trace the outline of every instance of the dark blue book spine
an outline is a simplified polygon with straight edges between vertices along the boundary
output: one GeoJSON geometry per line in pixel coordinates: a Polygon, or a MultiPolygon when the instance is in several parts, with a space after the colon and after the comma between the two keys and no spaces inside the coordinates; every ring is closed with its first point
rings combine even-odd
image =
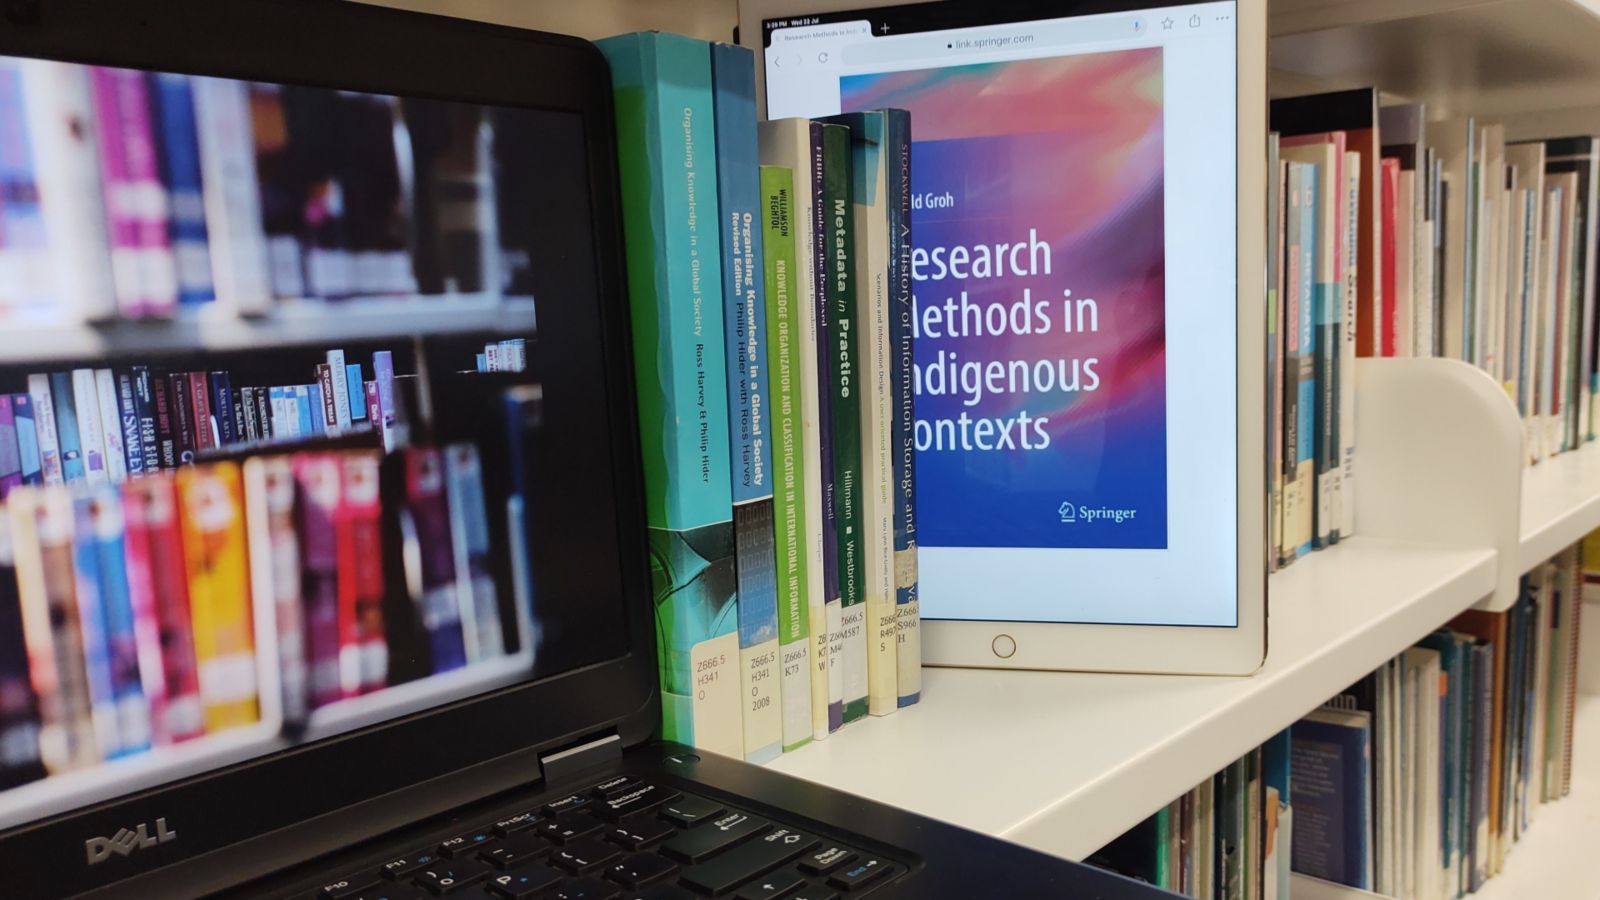
{"type": "Polygon", "coordinates": [[[140,431],[138,415],[134,400],[134,393],[132,377],[128,372],[118,372],[116,376],[119,420],[123,437],[123,444],[128,473],[130,477],[142,475],[147,471],[147,463],[140,431]]]}
{"type": "Polygon", "coordinates": [[[1291,769],[1290,779],[1294,787],[1294,830],[1291,848],[1293,871],[1356,888],[1367,888],[1366,867],[1368,855],[1366,810],[1370,771],[1370,728],[1360,728],[1305,718],[1292,726],[1291,769]]]}
{"type": "Polygon", "coordinates": [[[10,395],[18,445],[21,480],[24,485],[43,485],[42,461],[38,440],[37,424],[31,395],[24,393],[10,395]]]}
{"type": "MultiPolygon", "coordinates": [[[[822,624],[829,629],[828,663],[830,688],[828,709],[829,731],[837,731],[843,723],[842,673],[840,669],[843,650],[837,623],[841,598],[838,565],[837,519],[834,503],[833,417],[830,392],[820,380],[817,386],[823,513],[823,566],[824,594],[828,607],[828,622],[822,624]]],[[[817,339],[819,379],[825,379],[830,365],[826,337],[831,319],[828,270],[826,208],[823,195],[824,172],[823,129],[819,123],[813,123],[810,130],[813,201],[813,215],[814,299],[817,339]]]]}
{"type": "Polygon", "coordinates": [[[58,441],[64,479],[67,483],[82,482],[86,477],[86,469],[79,429],[75,397],[70,373],[58,372],[49,374],[50,392],[55,411],[58,441]]]}
{"type": "Polygon", "coordinates": [[[216,423],[221,446],[231,446],[239,440],[236,431],[232,402],[231,379],[228,371],[214,371],[209,373],[210,397],[210,411],[216,423]]]}
{"type": "Polygon", "coordinates": [[[195,106],[189,76],[169,73],[154,74],[151,94],[162,178],[170,198],[170,235],[176,262],[179,302],[187,305],[207,302],[215,298],[205,214],[195,106]]]}
{"type": "Polygon", "coordinates": [[[1471,828],[1473,853],[1469,879],[1469,890],[1477,891],[1487,878],[1490,853],[1490,796],[1493,732],[1494,658],[1498,648],[1489,643],[1477,643],[1473,647],[1475,686],[1473,701],[1474,738],[1472,747],[1474,780],[1473,786],[1471,828]]]}
{"type": "Polygon", "coordinates": [[[889,220],[890,378],[893,412],[891,427],[894,575],[895,586],[898,684],[897,706],[904,707],[920,701],[921,667],[915,488],[915,430],[913,314],[914,310],[911,271],[912,232],[910,179],[911,175],[912,125],[909,111],[889,108],[886,113],[885,148],[889,172],[886,193],[889,220]]]}

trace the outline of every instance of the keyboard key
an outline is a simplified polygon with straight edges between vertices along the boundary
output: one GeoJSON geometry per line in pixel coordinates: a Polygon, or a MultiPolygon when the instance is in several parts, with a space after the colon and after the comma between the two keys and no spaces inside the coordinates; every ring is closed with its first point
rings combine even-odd
{"type": "Polygon", "coordinates": [[[590,793],[601,799],[609,799],[631,788],[637,781],[631,776],[622,775],[604,781],[592,788],[590,793]]]}
{"type": "Polygon", "coordinates": [[[738,900],[772,900],[783,897],[796,888],[804,885],[804,878],[794,869],[785,869],[758,878],[740,890],[736,896],[738,900]]]}
{"type": "Polygon", "coordinates": [[[663,849],[671,855],[689,863],[696,863],[725,848],[768,829],[771,824],[765,820],[742,812],[729,812],[700,828],[678,834],[663,845],[663,849]]]}
{"type": "Polygon", "coordinates": [[[614,900],[620,896],[621,892],[617,885],[594,878],[577,878],[563,883],[551,896],[556,900],[614,900]]]}
{"type": "Polygon", "coordinates": [[[532,833],[517,835],[487,848],[482,851],[479,858],[502,870],[516,868],[543,857],[549,853],[554,845],[543,837],[532,833]]]}
{"type": "Polygon", "coordinates": [[[545,837],[560,843],[565,843],[585,837],[601,830],[605,824],[585,813],[576,813],[557,820],[548,821],[536,826],[537,832],[545,837]]]}
{"type": "Polygon", "coordinates": [[[592,838],[588,838],[572,842],[551,856],[551,863],[575,874],[584,874],[595,870],[620,856],[620,851],[615,845],[592,838]]]}
{"type": "Polygon", "coordinates": [[[624,893],[623,900],[696,900],[695,895],[680,887],[670,884],[658,884],[644,888],[624,893]]]}
{"type": "Polygon", "coordinates": [[[846,891],[858,890],[887,875],[893,867],[882,860],[868,857],[860,860],[837,872],[828,879],[829,886],[846,891]]]}
{"type": "Polygon", "coordinates": [[[666,878],[677,871],[677,865],[664,857],[651,853],[640,853],[631,856],[609,867],[606,872],[608,877],[630,887],[636,887],[666,878]]]}
{"type": "MultiPolygon", "coordinates": [[[[819,842],[815,836],[784,827],[780,827],[745,844],[683,871],[682,882],[691,888],[708,894],[719,895],[796,857],[814,847],[819,842]]],[[[679,837],[702,834],[705,830],[695,830],[679,837]]]]}
{"type": "Polygon", "coordinates": [[[531,827],[539,821],[539,815],[533,811],[529,811],[497,821],[492,828],[498,835],[505,836],[524,829],[531,827]]]}
{"type": "Polygon", "coordinates": [[[617,825],[607,830],[604,837],[630,850],[640,850],[677,833],[671,825],[659,820],[644,818],[639,818],[629,822],[617,825]]]}
{"type": "Polygon", "coordinates": [[[487,864],[471,859],[448,860],[416,871],[413,876],[417,884],[435,894],[442,895],[456,891],[483,879],[492,872],[487,864]]]}
{"type": "Polygon", "coordinates": [[[820,885],[809,885],[802,888],[797,892],[784,899],[786,900],[838,900],[839,894],[831,889],[819,884],[820,885]]]}
{"type": "Polygon", "coordinates": [[[832,844],[825,844],[822,848],[805,856],[799,861],[798,868],[804,873],[810,875],[823,875],[856,859],[857,855],[854,851],[832,844]]]}
{"type": "Polygon", "coordinates": [[[490,878],[486,888],[492,893],[509,900],[522,900],[542,894],[565,878],[564,874],[548,866],[536,864],[490,878]]]}
{"type": "Polygon", "coordinates": [[[655,785],[641,784],[600,803],[597,811],[601,817],[613,821],[652,809],[679,796],[677,791],[655,785]]]}
{"type": "Polygon", "coordinates": [[[344,898],[352,896],[371,886],[376,884],[380,881],[381,871],[376,869],[346,876],[332,882],[324,884],[320,890],[321,896],[329,898],[344,898]]]}
{"type": "Polygon", "coordinates": [[[557,816],[580,809],[590,803],[590,797],[582,794],[575,794],[546,804],[544,810],[548,815],[557,816]]]}
{"type": "Polygon", "coordinates": [[[385,878],[395,879],[404,877],[420,868],[437,864],[441,858],[440,854],[431,850],[427,850],[405,855],[386,863],[381,867],[381,871],[385,878]]]}
{"type": "Polygon", "coordinates": [[[369,887],[355,894],[346,896],[345,900],[427,900],[427,894],[413,886],[400,884],[377,884],[369,887]]]}
{"type": "Polygon", "coordinates": [[[451,857],[470,856],[479,848],[491,843],[496,839],[491,829],[483,829],[447,839],[440,844],[439,849],[440,853],[451,857]]]}
{"type": "Polygon", "coordinates": [[[662,809],[661,816],[665,819],[682,828],[691,828],[723,812],[724,808],[722,805],[703,798],[691,796],[684,796],[673,801],[662,809]]]}

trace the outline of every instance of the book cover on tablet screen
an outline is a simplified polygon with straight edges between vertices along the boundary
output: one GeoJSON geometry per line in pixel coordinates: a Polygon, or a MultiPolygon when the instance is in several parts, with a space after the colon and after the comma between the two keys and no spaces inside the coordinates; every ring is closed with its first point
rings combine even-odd
{"type": "Polygon", "coordinates": [[[912,258],[919,545],[926,547],[1092,548],[1165,549],[1168,540],[1162,49],[1138,49],[840,78],[842,109],[908,108],[916,124],[912,172],[912,224],[917,236],[912,258]]]}

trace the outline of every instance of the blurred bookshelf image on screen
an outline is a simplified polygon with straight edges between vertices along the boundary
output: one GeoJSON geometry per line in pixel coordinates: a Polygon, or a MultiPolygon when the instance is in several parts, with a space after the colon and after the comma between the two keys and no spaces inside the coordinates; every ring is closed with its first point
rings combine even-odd
{"type": "Polygon", "coordinates": [[[562,657],[560,634],[601,625],[580,609],[540,606],[537,501],[545,401],[540,318],[570,276],[554,230],[586,224],[564,213],[572,192],[533,177],[541,169],[582,172],[582,123],[572,114],[0,57],[0,811],[0,828],[591,662],[562,657]]]}

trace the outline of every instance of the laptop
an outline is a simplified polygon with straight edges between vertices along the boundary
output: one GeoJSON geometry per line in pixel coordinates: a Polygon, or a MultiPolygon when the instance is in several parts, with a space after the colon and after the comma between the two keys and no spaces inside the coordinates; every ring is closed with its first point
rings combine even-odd
{"type": "Polygon", "coordinates": [[[0,129],[17,183],[16,123],[25,123],[36,192],[5,199],[42,208],[51,254],[32,318],[15,315],[0,334],[0,394],[23,396],[61,373],[106,369],[184,396],[215,445],[163,425],[154,450],[137,430],[126,439],[158,457],[187,452],[199,463],[176,476],[148,457],[120,487],[31,484],[11,490],[0,552],[0,600],[23,611],[0,621],[0,888],[4,897],[559,898],[1095,897],[1133,900],[1162,893],[1143,884],[714,754],[651,740],[661,716],[625,293],[610,77],[593,45],[571,38],[324,0],[21,0],[0,6],[0,129]],[[141,570],[148,609],[128,601],[160,631],[152,659],[118,656],[148,638],[109,632],[54,643],[83,583],[28,569],[50,546],[84,549],[45,527],[64,509],[117,510],[154,547],[160,496],[207,523],[182,525],[183,553],[209,567],[186,600],[209,618],[170,626],[161,578],[141,570]],[[118,165],[103,172],[109,247],[173,278],[137,278],[83,250],[96,226],[61,171],[106,150],[121,145],[118,165]],[[282,615],[316,617],[325,588],[342,604],[350,583],[353,637],[319,648],[320,624],[283,625],[282,615]],[[331,530],[317,532],[322,477],[347,479],[331,530]],[[329,417],[318,426],[290,387],[315,372],[329,417]],[[127,200],[165,169],[173,210],[127,200]],[[300,492],[291,506],[264,507],[276,477],[300,492]],[[140,216],[164,226],[165,243],[124,227],[140,216]],[[200,181],[178,198],[186,145],[200,181]],[[349,565],[369,574],[377,593],[341,578],[349,565]],[[210,229],[198,246],[183,213],[210,229]],[[327,368],[355,372],[341,392],[327,368]],[[183,268],[198,255],[210,281],[183,268]]]}

